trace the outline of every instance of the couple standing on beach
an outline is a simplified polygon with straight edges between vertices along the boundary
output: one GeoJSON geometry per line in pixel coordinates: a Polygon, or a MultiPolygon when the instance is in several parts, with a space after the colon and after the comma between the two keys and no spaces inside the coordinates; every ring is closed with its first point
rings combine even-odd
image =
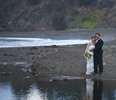
{"type": "Polygon", "coordinates": [[[103,44],[103,40],[100,38],[100,34],[98,33],[96,33],[94,37],[93,35],[91,38],[91,40],[87,45],[87,47],[85,51],[85,55],[87,55],[86,59],[87,57],[87,69],[86,74],[89,75],[93,74],[94,75],[98,73],[99,73],[100,76],[103,72],[103,65],[102,56],[103,52],[102,48],[103,44]]]}

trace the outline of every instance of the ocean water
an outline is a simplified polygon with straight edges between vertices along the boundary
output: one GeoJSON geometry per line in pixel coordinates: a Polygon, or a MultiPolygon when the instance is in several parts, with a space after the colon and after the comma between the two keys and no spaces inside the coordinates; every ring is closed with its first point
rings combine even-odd
{"type": "Polygon", "coordinates": [[[4,48],[15,47],[23,47],[38,46],[43,46],[58,45],[68,45],[81,44],[85,44],[89,42],[91,40],[77,39],[57,39],[43,38],[23,38],[9,37],[0,37],[0,48],[4,48]]]}

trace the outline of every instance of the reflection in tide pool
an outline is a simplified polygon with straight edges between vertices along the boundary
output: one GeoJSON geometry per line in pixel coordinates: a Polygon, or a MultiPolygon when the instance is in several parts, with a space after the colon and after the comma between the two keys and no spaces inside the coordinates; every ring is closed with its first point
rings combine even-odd
{"type": "Polygon", "coordinates": [[[79,80],[61,81],[52,82],[44,81],[40,81],[36,79],[37,78],[31,76],[29,79],[24,78],[21,76],[19,75],[17,76],[13,75],[15,76],[1,77],[0,78],[0,100],[116,100],[116,81],[110,80],[112,81],[93,80],[89,79],[83,80],[79,80]]]}
{"type": "MultiPolygon", "coordinates": [[[[0,94],[0,100],[83,100],[85,93],[85,81],[83,80],[69,81],[65,81],[49,82],[44,82],[38,81],[34,79],[25,79],[17,78],[16,80],[16,76],[13,80],[9,80],[9,83],[7,83],[8,81],[4,79],[2,80],[2,84],[0,84],[1,85],[0,87],[0,91],[2,91],[2,94],[0,94]],[[7,88],[7,87],[11,87],[9,88],[7,88]],[[5,87],[6,87],[5,89],[4,87],[5,87]]],[[[13,77],[14,76],[10,77],[13,78],[13,77]]]]}
{"type": "Polygon", "coordinates": [[[81,44],[85,44],[89,42],[89,40],[74,39],[51,39],[47,38],[49,39],[45,38],[18,38],[4,37],[0,37],[0,48],[8,47],[6,48],[11,47],[22,47],[37,46],[43,46],[58,45],[66,45],[81,44]]]}
{"type": "Polygon", "coordinates": [[[21,95],[20,100],[21,98],[25,100],[43,100],[47,99],[46,95],[43,96],[43,92],[42,94],[41,91],[38,89],[36,84],[33,84],[29,89],[27,92],[29,94],[26,94],[22,97],[21,95]]]}
{"type": "Polygon", "coordinates": [[[12,87],[10,83],[3,83],[5,84],[1,83],[0,84],[0,100],[16,100],[15,95],[13,93],[12,87]]]}
{"type": "Polygon", "coordinates": [[[87,90],[86,99],[89,100],[93,100],[93,88],[94,82],[90,79],[86,79],[86,90],[87,88],[86,92],[87,90]]]}
{"type": "Polygon", "coordinates": [[[86,100],[102,100],[102,94],[103,82],[104,81],[100,80],[95,79],[97,80],[86,79],[86,87],[87,91],[86,89],[87,93],[86,96],[86,100]]]}

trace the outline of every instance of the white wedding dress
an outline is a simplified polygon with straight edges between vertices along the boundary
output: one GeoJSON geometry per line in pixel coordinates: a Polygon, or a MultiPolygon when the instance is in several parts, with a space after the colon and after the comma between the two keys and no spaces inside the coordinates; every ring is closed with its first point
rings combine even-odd
{"type": "Polygon", "coordinates": [[[91,75],[91,72],[95,71],[94,70],[93,57],[93,52],[89,52],[90,48],[91,49],[94,49],[95,47],[93,44],[92,46],[90,42],[86,49],[86,52],[88,52],[91,54],[91,58],[87,58],[87,64],[86,73],[87,75],[91,75]]]}

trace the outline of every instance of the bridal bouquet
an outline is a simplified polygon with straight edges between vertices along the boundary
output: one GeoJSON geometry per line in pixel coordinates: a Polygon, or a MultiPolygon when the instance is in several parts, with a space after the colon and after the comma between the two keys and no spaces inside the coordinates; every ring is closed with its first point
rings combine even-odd
{"type": "Polygon", "coordinates": [[[88,52],[89,53],[85,53],[84,56],[87,60],[88,57],[90,59],[91,58],[91,54],[88,52]]]}

